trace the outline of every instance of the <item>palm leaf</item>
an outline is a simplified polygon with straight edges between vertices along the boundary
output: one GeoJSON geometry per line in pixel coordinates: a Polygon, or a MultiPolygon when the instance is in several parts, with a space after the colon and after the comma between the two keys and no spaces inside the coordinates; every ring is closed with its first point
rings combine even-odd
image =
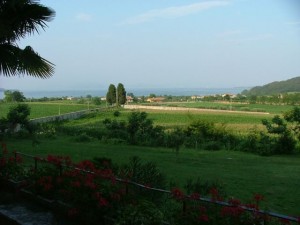
{"type": "Polygon", "coordinates": [[[0,44],[0,73],[5,76],[28,75],[41,78],[47,78],[52,76],[54,72],[54,64],[41,57],[28,45],[25,49],[21,49],[15,45],[7,44],[0,44]]]}
{"type": "Polygon", "coordinates": [[[44,30],[47,26],[46,22],[50,22],[55,15],[55,12],[49,8],[39,4],[35,1],[31,0],[0,0],[0,42],[9,41],[7,42],[12,42],[21,38],[23,38],[28,34],[32,34],[35,32],[39,33],[39,29],[41,28],[44,30]]]}

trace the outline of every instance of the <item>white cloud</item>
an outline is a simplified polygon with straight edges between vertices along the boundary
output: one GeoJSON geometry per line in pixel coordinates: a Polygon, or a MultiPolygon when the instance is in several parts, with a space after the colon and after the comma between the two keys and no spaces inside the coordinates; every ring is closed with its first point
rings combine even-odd
{"type": "Polygon", "coordinates": [[[80,13],[76,15],[76,19],[80,21],[88,22],[92,20],[92,15],[85,13],[80,13]]]}
{"type": "Polygon", "coordinates": [[[122,22],[124,23],[121,24],[136,24],[143,23],[163,18],[175,18],[185,16],[192,14],[198,13],[198,12],[212,8],[224,6],[229,4],[229,1],[225,0],[213,1],[215,0],[211,1],[208,1],[197,3],[182,6],[170,7],[162,9],[159,9],[151,10],[136,16],[128,19],[122,22]]]}

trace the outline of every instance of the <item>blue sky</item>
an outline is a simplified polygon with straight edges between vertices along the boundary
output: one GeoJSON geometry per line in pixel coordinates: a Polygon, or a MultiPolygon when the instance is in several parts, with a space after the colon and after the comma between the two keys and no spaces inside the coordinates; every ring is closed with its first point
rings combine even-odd
{"type": "Polygon", "coordinates": [[[293,77],[300,76],[300,0],[140,0],[41,0],[40,3],[54,9],[56,13],[54,20],[49,23],[46,30],[32,36],[27,37],[18,43],[22,47],[29,45],[42,56],[55,64],[55,73],[53,77],[44,80],[26,76],[6,78],[0,75],[0,87],[7,89],[32,90],[76,90],[106,88],[111,83],[123,83],[125,87],[134,88],[218,88],[247,87],[265,84],[274,81],[286,80],[293,77]]]}

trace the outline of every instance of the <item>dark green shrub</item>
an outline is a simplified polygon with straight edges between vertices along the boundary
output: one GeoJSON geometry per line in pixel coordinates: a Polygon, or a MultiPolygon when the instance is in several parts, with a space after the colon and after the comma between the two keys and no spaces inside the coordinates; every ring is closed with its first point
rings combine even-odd
{"type": "Polygon", "coordinates": [[[116,111],[113,113],[114,117],[119,117],[121,113],[119,112],[121,111],[116,111]]]}
{"type": "Polygon", "coordinates": [[[83,133],[75,137],[75,141],[78,142],[89,142],[93,139],[85,133],[83,133]]]}
{"type": "Polygon", "coordinates": [[[126,206],[124,210],[122,210],[122,213],[115,224],[118,225],[161,225],[163,222],[163,213],[159,210],[157,206],[151,202],[146,200],[140,200],[138,203],[134,204],[130,204],[126,206]]]}
{"type": "Polygon", "coordinates": [[[202,145],[205,150],[210,150],[214,151],[215,150],[221,150],[223,148],[223,144],[221,142],[217,141],[210,141],[206,142],[202,145]]]}

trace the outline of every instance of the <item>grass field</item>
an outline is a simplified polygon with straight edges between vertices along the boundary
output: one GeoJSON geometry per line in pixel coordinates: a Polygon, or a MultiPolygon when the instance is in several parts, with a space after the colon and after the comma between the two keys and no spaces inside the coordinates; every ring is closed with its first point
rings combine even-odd
{"type": "Polygon", "coordinates": [[[247,153],[231,151],[217,151],[213,152],[200,150],[193,150],[181,149],[178,158],[171,149],[159,148],[142,147],[123,145],[107,145],[103,144],[98,141],[94,141],[87,143],[76,143],[72,137],[60,136],[53,140],[42,140],[38,147],[33,147],[31,140],[6,140],[9,149],[31,154],[44,156],[48,154],[63,155],[69,155],[76,161],[83,159],[90,159],[102,156],[111,158],[116,164],[124,164],[133,156],[137,156],[146,161],[151,161],[155,162],[168,179],[175,182],[182,187],[188,178],[195,178],[199,177],[204,180],[218,180],[224,183],[227,194],[247,201],[252,197],[254,193],[259,193],[264,195],[266,200],[265,208],[272,211],[293,215],[300,215],[300,155],[263,157],[247,153]]]}
{"type": "MultiPolygon", "coordinates": [[[[263,129],[262,122],[261,124],[262,119],[271,119],[274,115],[267,115],[234,113],[229,114],[218,112],[205,112],[171,111],[149,110],[141,110],[147,112],[149,118],[153,120],[154,124],[162,126],[168,129],[173,127],[180,126],[186,126],[194,121],[200,120],[203,121],[212,122],[218,125],[224,124],[229,130],[236,132],[248,132],[250,129],[255,127],[259,129],[263,129]]],[[[107,118],[119,120],[127,121],[129,114],[133,111],[129,110],[122,110],[119,117],[114,117],[111,110],[103,110],[95,116],[91,118],[89,117],[83,119],[77,120],[68,121],[64,123],[64,126],[71,127],[102,127],[103,125],[102,121],[107,118]]]]}
{"type": "MultiPolygon", "coordinates": [[[[83,110],[85,110],[99,107],[99,106],[84,104],[69,103],[63,102],[62,103],[56,102],[45,102],[41,103],[41,102],[37,103],[33,102],[34,103],[27,102],[24,104],[28,104],[31,109],[30,119],[42,117],[52,116],[67,113],[83,110]]],[[[9,108],[16,105],[16,103],[0,103],[0,118],[5,117],[9,110],[9,108]]]]}

